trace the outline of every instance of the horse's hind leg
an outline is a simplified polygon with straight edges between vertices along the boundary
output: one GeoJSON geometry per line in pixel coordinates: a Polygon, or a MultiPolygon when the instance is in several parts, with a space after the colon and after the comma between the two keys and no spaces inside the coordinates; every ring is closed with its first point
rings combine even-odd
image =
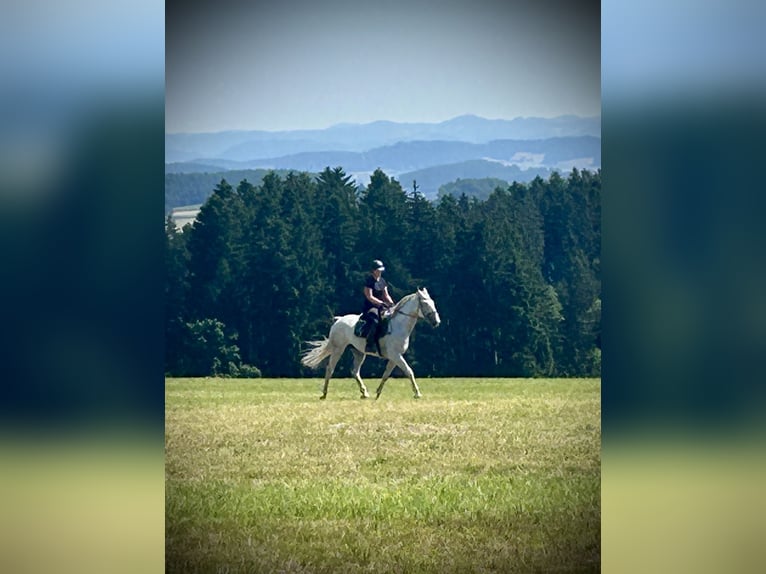
{"type": "Polygon", "coordinates": [[[361,393],[362,393],[360,398],[364,399],[369,398],[369,393],[360,375],[361,367],[365,359],[365,354],[352,347],[353,361],[352,373],[358,384],[361,393]]]}
{"type": "Polygon", "coordinates": [[[326,368],[325,375],[325,379],[323,387],[322,395],[320,396],[320,400],[325,399],[328,391],[329,381],[339,360],[343,350],[338,351],[336,347],[330,356],[326,368]]]}
{"type": "Polygon", "coordinates": [[[384,371],[381,381],[376,391],[376,400],[378,399],[383,389],[385,383],[390,376],[396,364],[393,360],[389,360],[384,371]]]}

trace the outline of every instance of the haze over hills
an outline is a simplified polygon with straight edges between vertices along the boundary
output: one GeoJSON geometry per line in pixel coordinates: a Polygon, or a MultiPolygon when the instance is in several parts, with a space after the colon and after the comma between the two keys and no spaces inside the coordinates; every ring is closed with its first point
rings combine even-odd
{"type": "Polygon", "coordinates": [[[413,180],[417,180],[419,189],[428,199],[435,199],[441,186],[459,179],[495,178],[507,181],[529,182],[538,175],[546,179],[554,169],[566,174],[573,168],[596,170],[601,166],[600,117],[561,116],[556,118],[517,118],[513,120],[491,120],[471,115],[465,115],[437,124],[379,121],[367,124],[339,124],[323,130],[303,130],[276,132],[252,131],[187,134],[166,134],[166,209],[203,201],[222,176],[235,186],[240,181],[236,178],[247,170],[257,170],[259,175],[270,169],[319,173],[326,167],[340,166],[362,186],[366,185],[373,170],[380,168],[389,176],[397,178],[406,190],[411,190],[413,180]],[[200,179],[194,175],[215,174],[216,182],[200,179]]]}
{"type": "Polygon", "coordinates": [[[427,198],[432,200],[437,198],[441,186],[458,180],[479,179],[491,178],[504,181],[509,184],[514,181],[525,183],[532,181],[535,177],[539,176],[545,179],[550,176],[551,169],[539,166],[522,169],[515,165],[507,165],[497,162],[482,160],[470,160],[463,162],[434,166],[400,174],[396,178],[406,190],[411,190],[413,180],[417,182],[419,191],[427,198]]]}
{"type": "Polygon", "coordinates": [[[479,159],[484,159],[522,167],[539,167],[562,168],[561,164],[576,161],[591,167],[600,165],[601,155],[599,138],[592,136],[581,136],[535,140],[497,140],[481,144],[458,141],[418,141],[402,142],[361,152],[337,151],[304,152],[280,157],[242,161],[225,160],[210,158],[191,163],[167,164],[167,172],[193,171],[195,164],[204,170],[214,166],[219,169],[249,169],[264,168],[319,172],[327,166],[341,166],[348,172],[370,171],[379,167],[391,175],[433,166],[479,159]]]}
{"type": "Polygon", "coordinates": [[[360,152],[401,142],[438,140],[480,143],[503,139],[540,139],[571,136],[600,136],[601,126],[600,116],[582,117],[569,115],[552,118],[487,119],[472,115],[464,115],[439,123],[402,123],[387,121],[378,121],[366,124],[338,124],[322,130],[265,131],[231,131],[212,133],[170,133],[165,136],[166,162],[170,163],[209,159],[240,161],[280,157],[307,152],[330,151],[351,151],[360,152]]]}

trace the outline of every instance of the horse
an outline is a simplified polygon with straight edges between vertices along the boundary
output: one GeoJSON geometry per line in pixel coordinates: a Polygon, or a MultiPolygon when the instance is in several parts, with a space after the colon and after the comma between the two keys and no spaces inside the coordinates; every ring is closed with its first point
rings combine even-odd
{"type": "Polygon", "coordinates": [[[408,348],[410,335],[419,319],[424,318],[434,327],[438,327],[441,321],[434,302],[424,287],[404,297],[391,309],[388,332],[380,338],[380,354],[366,351],[366,338],[354,335],[354,327],[361,315],[355,314],[335,317],[328,337],[318,341],[306,341],[310,348],[303,353],[300,363],[315,370],[325,358],[329,357],[325,372],[324,386],[320,399],[325,399],[328,391],[329,381],[339,360],[346,348],[350,345],[354,357],[352,373],[358,384],[362,399],[369,398],[369,393],[360,375],[361,367],[367,355],[387,359],[387,364],[376,392],[376,400],[380,397],[383,387],[396,365],[409,377],[416,400],[422,396],[411,368],[403,357],[408,348]]]}

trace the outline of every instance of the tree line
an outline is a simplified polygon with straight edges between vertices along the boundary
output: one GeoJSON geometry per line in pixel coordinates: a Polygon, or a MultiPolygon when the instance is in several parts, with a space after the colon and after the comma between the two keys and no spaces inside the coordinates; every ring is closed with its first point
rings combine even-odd
{"type": "MultiPolygon", "coordinates": [[[[548,178],[496,187],[486,199],[446,194],[433,203],[418,192],[416,181],[411,192],[379,169],[372,174],[368,187],[359,188],[341,167],[327,168],[316,177],[303,173],[268,173],[257,186],[243,179],[235,188],[223,178],[203,205],[195,222],[180,230],[166,218],[166,350],[165,367],[167,375],[298,376],[310,374],[298,363],[305,341],[325,337],[335,315],[361,312],[363,281],[373,259],[383,259],[390,292],[396,300],[422,286],[428,287],[443,320],[438,330],[422,324],[413,333],[408,359],[418,376],[600,376],[601,289],[600,268],[600,172],[574,170],[565,178],[555,172],[548,178]]],[[[346,368],[351,359],[347,355],[340,368],[346,368]]]]}
{"type": "Polygon", "coordinates": [[[284,178],[290,171],[288,170],[247,169],[243,170],[204,172],[180,173],[166,173],[164,178],[165,198],[165,213],[169,214],[174,208],[202,204],[208,198],[216,184],[223,178],[228,178],[233,181],[240,181],[247,179],[254,184],[259,184],[267,173],[273,171],[284,178]]]}

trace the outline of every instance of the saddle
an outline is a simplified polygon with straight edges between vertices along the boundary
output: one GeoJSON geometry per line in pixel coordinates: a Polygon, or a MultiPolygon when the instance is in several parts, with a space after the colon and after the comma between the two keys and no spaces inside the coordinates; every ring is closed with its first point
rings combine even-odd
{"type": "MultiPolygon", "coordinates": [[[[369,334],[369,330],[375,322],[368,321],[367,314],[361,314],[358,320],[354,327],[354,335],[359,337],[366,338],[369,334]]],[[[391,314],[383,312],[377,326],[376,339],[379,339],[389,333],[391,314]]]]}

